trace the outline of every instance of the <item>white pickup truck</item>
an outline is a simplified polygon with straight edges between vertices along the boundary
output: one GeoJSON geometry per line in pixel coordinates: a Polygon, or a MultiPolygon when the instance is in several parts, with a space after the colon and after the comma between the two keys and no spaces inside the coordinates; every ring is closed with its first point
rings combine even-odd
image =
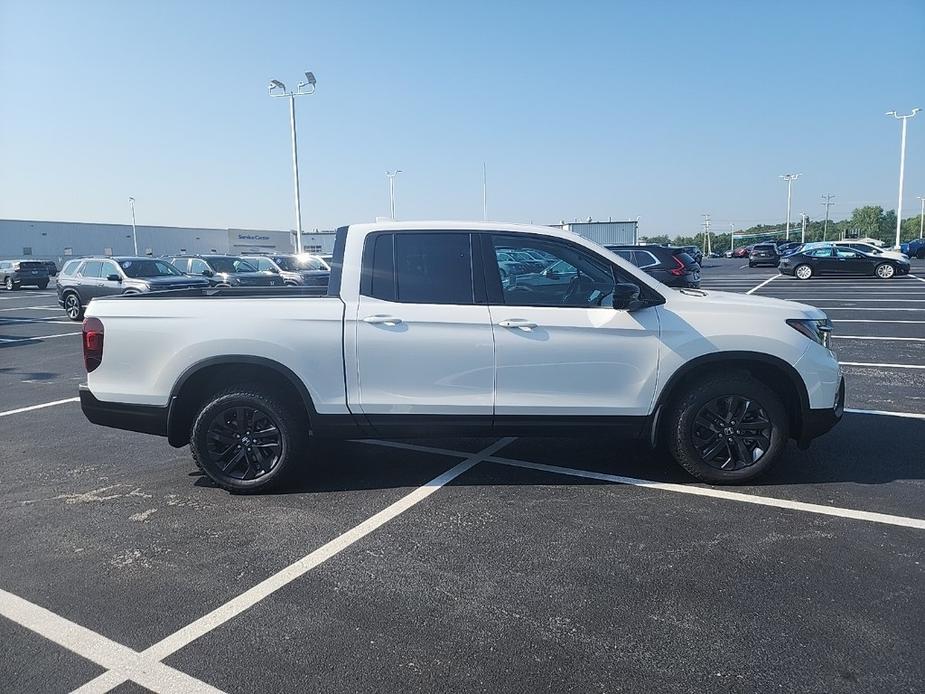
{"type": "Polygon", "coordinates": [[[669,289],[618,256],[575,234],[548,227],[492,223],[419,222],[352,225],[338,229],[330,283],[325,293],[307,288],[196,289],[93,300],[87,308],[83,339],[89,381],[79,389],[83,413],[96,424],[166,436],[173,447],[189,444],[196,462],[218,485],[233,491],[256,491],[281,482],[292,470],[311,463],[311,438],[334,438],[613,434],[641,438],[667,450],[693,476],[712,483],[740,483],[769,468],[791,438],[803,447],[836,424],[843,412],[844,382],[837,359],[829,348],[830,322],[818,308],[782,300],[710,291],[669,289]],[[546,269],[500,273],[498,255],[517,248],[545,261],[546,269]]]}

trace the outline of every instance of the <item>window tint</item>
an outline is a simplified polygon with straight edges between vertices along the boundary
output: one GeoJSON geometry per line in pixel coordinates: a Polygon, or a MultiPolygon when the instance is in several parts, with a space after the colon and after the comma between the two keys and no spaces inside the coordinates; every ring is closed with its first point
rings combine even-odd
{"type": "Polygon", "coordinates": [[[611,252],[613,252],[617,255],[626,260],[636,265],[639,265],[638,258],[633,250],[615,250],[611,252]]]}
{"type": "Polygon", "coordinates": [[[818,248],[816,249],[812,249],[806,252],[806,255],[814,257],[832,257],[832,248],[818,248]]]}
{"type": "Polygon", "coordinates": [[[190,260],[190,274],[201,274],[206,271],[210,269],[208,265],[202,259],[194,258],[190,260]]]}
{"type": "Polygon", "coordinates": [[[659,264],[659,260],[651,252],[647,251],[638,250],[633,252],[635,256],[635,264],[639,267],[643,268],[659,264]]]}
{"type": "Polygon", "coordinates": [[[837,257],[844,258],[855,258],[860,257],[860,253],[854,249],[842,247],[836,247],[836,253],[837,257]]]}
{"type": "Polygon", "coordinates": [[[394,244],[394,259],[397,297],[400,302],[417,303],[474,304],[472,276],[472,263],[470,247],[470,235],[466,233],[438,233],[434,234],[396,233],[394,244]]]}
{"type": "Polygon", "coordinates": [[[540,272],[527,272],[520,274],[509,271],[501,274],[501,285],[503,302],[508,305],[539,306],[596,307],[603,306],[610,307],[608,297],[612,295],[615,279],[613,267],[606,259],[596,255],[579,245],[556,239],[509,237],[501,235],[492,235],[491,239],[495,249],[502,247],[514,247],[541,252],[556,259],[540,272]]]}
{"type": "Polygon", "coordinates": [[[387,301],[396,301],[394,267],[393,234],[384,234],[374,237],[369,266],[368,291],[369,295],[387,301]]]}
{"type": "Polygon", "coordinates": [[[85,262],[80,271],[80,276],[84,278],[99,278],[101,273],[102,266],[102,262],[90,260],[85,262]]]}

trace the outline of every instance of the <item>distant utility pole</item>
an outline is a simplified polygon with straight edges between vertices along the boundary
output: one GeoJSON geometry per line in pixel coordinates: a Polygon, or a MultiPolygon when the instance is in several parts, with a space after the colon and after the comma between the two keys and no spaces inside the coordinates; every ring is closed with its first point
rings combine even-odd
{"type": "Polygon", "coordinates": [[[826,240],[827,227],[829,219],[829,208],[838,203],[832,202],[832,198],[836,196],[832,194],[825,194],[821,196],[825,202],[820,203],[826,208],[824,227],[822,241],[826,240]]]}
{"type": "Polygon", "coordinates": [[[285,84],[275,79],[270,81],[268,88],[269,95],[275,97],[285,97],[289,98],[290,112],[291,142],[294,182],[295,209],[296,219],[296,254],[301,254],[303,249],[302,242],[302,220],[300,202],[300,192],[297,147],[295,104],[294,97],[304,95],[312,95],[315,91],[316,79],[312,72],[305,72],[305,81],[299,83],[296,91],[287,91],[285,84]]]}
{"type": "Polygon", "coordinates": [[[920,222],[920,234],[919,238],[922,239],[923,237],[923,226],[925,226],[925,196],[917,196],[921,203],[920,222]]]}
{"type": "Polygon", "coordinates": [[[917,114],[921,109],[915,107],[910,114],[900,115],[895,111],[887,112],[886,115],[892,116],[896,119],[902,121],[901,134],[901,144],[900,161],[899,184],[898,201],[896,213],[897,220],[896,225],[896,234],[895,247],[899,248],[901,241],[902,208],[903,198],[904,172],[906,141],[907,122],[917,114]]]}
{"type": "Polygon", "coordinates": [[[135,197],[129,197],[128,200],[130,204],[132,220],[132,235],[134,248],[134,252],[135,256],[138,256],[138,247],[136,230],[135,213],[135,197]]]}
{"type": "Polygon", "coordinates": [[[485,162],[483,162],[483,180],[482,191],[483,213],[483,221],[487,221],[488,216],[487,207],[487,167],[485,162]]]}
{"type": "Polygon", "coordinates": [[[395,219],[395,207],[394,184],[394,178],[404,172],[400,169],[393,172],[387,171],[386,174],[389,180],[390,208],[390,218],[393,222],[395,219]]]}
{"type": "Polygon", "coordinates": [[[801,243],[805,244],[806,240],[806,225],[807,215],[801,211],[802,232],[801,233],[801,243]]]}
{"type": "Polygon", "coordinates": [[[793,174],[789,173],[778,177],[788,182],[787,210],[786,233],[786,240],[789,241],[790,226],[791,220],[791,203],[792,183],[800,177],[803,174],[799,173],[793,174]]]}
{"type": "Polygon", "coordinates": [[[710,239],[709,235],[710,225],[710,215],[706,213],[702,215],[704,218],[703,224],[704,246],[705,254],[709,257],[710,249],[710,239]]]}

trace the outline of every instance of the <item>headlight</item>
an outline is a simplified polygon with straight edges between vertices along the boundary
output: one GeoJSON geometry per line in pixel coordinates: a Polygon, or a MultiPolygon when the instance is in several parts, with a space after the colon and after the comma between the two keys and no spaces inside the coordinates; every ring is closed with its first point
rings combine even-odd
{"type": "Polygon", "coordinates": [[[830,341],[832,330],[832,322],[827,318],[823,319],[787,319],[787,324],[810,339],[830,350],[830,341]]]}

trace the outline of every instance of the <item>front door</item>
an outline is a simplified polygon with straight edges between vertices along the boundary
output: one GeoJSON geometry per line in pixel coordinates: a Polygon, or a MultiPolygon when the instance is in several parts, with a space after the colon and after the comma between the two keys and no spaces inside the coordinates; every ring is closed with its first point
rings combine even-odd
{"type": "Polygon", "coordinates": [[[483,433],[490,427],[494,384],[494,350],[489,312],[483,294],[478,303],[473,280],[473,235],[467,232],[430,232],[400,231],[370,234],[365,243],[360,295],[352,327],[348,316],[348,330],[355,330],[358,407],[380,432],[395,431],[392,425],[418,427],[471,424],[473,433],[483,433]]]}
{"type": "Polygon", "coordinates": [[[659,354],[659,323],[655,307],[629,312],[612,308],[612,288],[623,272],[609,260],[574,242],[540,236],[498,234],[489,236],[492,248],[518,248],[537,251],[555,257],[543,271],[502,279],[489,267],[490,257],[484,258],[496,352],[496,383],[495,406],[496,424],[527,422],[531,417],[555,415],[572,424],[576,417],[647,416],[653,402],[659,354]]]}

